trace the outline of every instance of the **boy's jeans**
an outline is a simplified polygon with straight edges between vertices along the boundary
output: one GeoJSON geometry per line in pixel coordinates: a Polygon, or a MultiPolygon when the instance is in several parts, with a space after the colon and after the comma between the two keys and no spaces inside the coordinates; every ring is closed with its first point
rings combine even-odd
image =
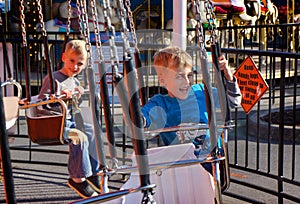
{"type": "MultiPolygon", "coordinates": [[[[97,156],[96,146],[92,124],[84,123],[85,133],[87,137],[87,139],[86,139],[79,144],[75,145],[71,142],[69,142],[69,157],[68,166],[69,176],[72,178],[84,178],[88,177],[92,175],[96,175],[99,171],[99,164],[97,156]]],[[[66,120],[66,122],[64,134],[64,138],[68,138],[68,134],[70,130],[70,129],[75,128],[75,122],[70,120],[66,120]]]]}

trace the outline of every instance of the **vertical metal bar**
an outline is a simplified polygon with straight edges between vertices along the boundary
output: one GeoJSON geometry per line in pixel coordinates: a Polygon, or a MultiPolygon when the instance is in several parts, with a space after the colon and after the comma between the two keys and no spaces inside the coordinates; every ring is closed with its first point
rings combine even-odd
{"type": "Polygon", "coordinates": [[[55,90],[54,81],[53,70],[51,61],[49,52],[49,48],[47,36],[43,36],[43,41],[45,56],[46,62],[47,72],[49,76],[50,84],[50,93],[53,94],[54,94],[55,90]]]}
{"type": "MultiPolygon", "coordinates": [[[[297,84],[298,80],[297,77],[298,67],[298,63],[295,63],[294,66],[294,73],[293,90],[294,88],[293,97],[293,126],[292,145],[293,143],[292,150],[292,169],[291,167],[292,175],[292,179],[295,179],[296,163],[296,122],[297,106],[296,108],[297,102],[296,98],[297,92],[297,84]]],[[[295,58],[296,62],[298,61],[295,58]]]]}
{"type": "MultiPolygon", "coordinates": [[[[124,74],[125,78],[123,78],[119,75],[114,75],[113,82],[119,98],[122,108],[124,116],[125,121],[129,129],[129,133],[133,136],[131,138],[133,145],[138,167],[140,179],[140,184],[142,187],[150,185],[150,176],[149,165],[144,135],[140,106],[138,96],[136,77],[132,65],[129,64],[133,62],[127,59],[125,62],[125,70],[124,74]],[[132,80],[129,80],[127,73],[133,73],[130,78],[132,80]],[[128,99],[130,95],[131,99],[128,99]]],[[[153,189],[143,190],[144,195],[143,200],[145,204],[151,203],[151,198],[153,193],[153,189]]]]}
{"type": "Polygon", "coordinates": [[[212,56],[212,60],[214,65],[215,71],[215,77],[216,85],[218,89],[218,94],[220,101],[221,112],[223,117],[223,120],[225,127],[223,130],[222,135],[222,146],[225,158],[224,163],[225,168],[223,169],[224,173],[224,181],[222,187],[223,190],[227,189],[229,186],[230,181],[230,177],[229,160],[227,147],[228,135],[228,127],[226,127],[226,126],[231,124],[231,111],[227,95],[227,84],[225,76],[223,70],[221,73],[220,69],[218,59],[221,55],[221,50],[220,43],[218,42],[214,42],[216,43],[211,45],[212,56]]]}
{"type": "MultiPolygon", "coordinates": [[[[115,138],[113,128],[113,118],[110,107],[109,96],[107,83],[106,78],[106,68],[105,63],[104,61],[100,61],[102,62],[98,63],[98,67],[100,79],[100,92],[101,98],[103,105],[104,116],[106,129],[106,133],[108,142],[108,147],[110,154],[110,156],[112,160],[116,160],[116,159],[115,138]]],[[[115,166],[116,164],[116,162],[112,162],[114,163],[115,166]]]]}
{"type": "MultiPolygon", "coordinates": [[[[270,67],[270,72],[269,85],[269,89],[268,106],[268,111],[269,109],[268,116],[268,120],[271,121],[271,117],[272,101],[272,90],[274,90],[273,83],[274,74],[273,76],[272,74],[275,69],[275,65],[276,59],[274,58],[273,66],[270,67]]],[[[268,129],[267,134],[268,132],[267,139],[267,172],[270,172],[271,170],[271,134],[270,136],[271,130],[271,122],[269,122],[268,125],[268,129]]]]}
{"type": "MultiPolygon", "coordinates": [[[[258,147],[260,147],[259,142],[260,132],[260,128],[257,128],[256,143],[256,169],[259,170],[259,152],[260,148],[258,147]]],[[[257,106],[257,127],[259,127],[260,123],[260,101],[258,101],[257,106]]]]}
{"type": "Polygon", "coordinates": [[[270,84],[270,87],[272,87],[272,103],[275,103],[275,99],[276,93],[275,93],[276,77],[276,58],[274,58],[274,63],[272,71],[272,78],[270,79],[270,83],[271,81],[273,86],[274,85],[274,87],[272,86],[270,84]]]}
{"type": "Polygon", "coordinates": [[[283,194],[282,196],[283,188],[283,182],[281,178],[283,177],[284,157],[284,145],[283,141],[284,131],[284,116],[285,96],[285,75],[286,59],[285,57],[281,57],[281,67],[280,72],[281,76],[280,85],[280,98],[279,117],[279,130],[278,149],[278,173],[277,178],[278,186],[278,203],[281,204],[283,203],[283,194]]]}
{"type": "Polygon", "coordinates": [[[0,119],[1,117],[0,124],[0,146],[2,163],[3,169],[4,181],[5,195],[6,199],[6,203],[13,203],[11,204],[17,203],[14,188],[13,176],[12,171],[11,160],[8,142],[7,129],[6,131],[5,117],[3,99],[2,89],[0,87],[0,119]]]}
{"type": "Polygon", "coordinates": [[[103,133],[102,132],[100,121],[97,117],[99,114],[99,109],[97,103],[96,90],[94,77],[94,73],[93,69],[89,67],[87,70],[90,94],[90,100],[93,120],[94,130],[95,140],[96,142],[97,156],[102,166],[106,167],[106,164],[104,150],[104,146],[102,136],[103,133]]]}
{"type": "Polygon", "coordinates": [[[148,159],[147,154],[144,134],[143,129],[143,124],[141,112],[140,107],[140,103],[137,90],[138,86],[136,81],[135,70],[133,68],[132,59],[125,59],[125,84],[127,88],[128,94],[131,97],[129,101],[129,114],[132,120],[127,122],[132,123],[132,129],[133,139],[132,137],[135,153],[139,168],[141,186],[146,186],[150,184],[150,177],[148,163],[148,159]]]}
{"type": "Polygon", "coordinates": [[[244,161],[245,167],[248,167],[248,142],[249,138],[248,140],[249,136],[249,117],[250,116],[246,115],[246,122],[247,120],[246,127],[246,131],[245,146],[245,163],[244,161]]]}
{"type": "Polygon", "coordinates": [[[0,35],[2,39],[3,55],[4,76],[6,76],[6,72],[7,70],[7,75],[6,79],[11,80],[12,78],[11,68],[10,66],[8,54],[6,42],[6,37],[4,28],[2,22],[2,16],[1,18],[2,14],[1,9],[0,10],[0,29],[1,35],[0,35]]]}
{"type": "MultiPolygon", "coordinates": [[[[217,134],[215,106],[213,95],[212,93],[211,78],[209,74],[209,71],[207,63],[207,55],[205,50],[201,50],[201,64],[203,81],[205,89],[206,103],[206,107],[208,115],[208,120],[210,136],[210,151],[213,157],[214,155],[215,157],[215,151],[217,148],[217,140],[218,142],[217,134]]],[[[219,163],[217,162],[213,162],[212,165],[214,180],[215,184],[216,200],[217,203],[222,203],[220,180],[219,163]]]]}
{"type": "Polygon", "coordinates": [[[134,57],[137,71],[139,91],[139,93],[141,100],[141,105],[144,106],[147,100],[146,94],[144,90],[145,88],[143,76],[142,70],[142,66],[140,58],[140,54],[139,50],[136,49],[134,53],[134,57]]]}
{"type": "Polygon", "coordinates": [[[31,101],[31,91],[30,86],[31,88],[30,83],[30,68],[29,61],[28,57],[29,59],[27,52],[28,54],[28,49],[27,44],[25,47],[24,44],[22,49],[23,59],[23,64],[25,77],[26,89],[26,97],[28,101],[31,101]]]}
{"type": "MultiPolygon", "coordinates": [[[[238,137],[237,126],[238,128],[237,124],[237,120],[235,120],[235,126],[234,141],[234,162],[235,166],[237,163],[237,159],[238,147],[237,148],[238,144],[238,140],[237,139],[238,137]]],[[[237,118],[237,109],[235,112],[235,118],[237,118]]]]}

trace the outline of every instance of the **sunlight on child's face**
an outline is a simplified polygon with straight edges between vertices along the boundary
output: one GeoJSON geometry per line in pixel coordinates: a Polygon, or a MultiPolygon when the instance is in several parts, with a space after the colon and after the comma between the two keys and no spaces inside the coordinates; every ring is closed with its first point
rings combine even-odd
{"type": "Polygon", "coordinates": [[[72,77],[78,74],[85,68],[86,64],[86,55],[80,54],[82,55],[79,55],[73,52],[63,53],[63,57],[62,59],[64,63],[64,66],[61,71],[66,75],[70,77],[72,77]]]}
{"type": "Polygon", "coordinates": [[[183,100],[187,98],[188,94],[188,93],[193,82],[193,76],[192,67],[188,66],[182,68],[168,69],[168,70],[163,77],[163,84],[168,91],[169,96],[178,98],[179,99],[183,100]]]}

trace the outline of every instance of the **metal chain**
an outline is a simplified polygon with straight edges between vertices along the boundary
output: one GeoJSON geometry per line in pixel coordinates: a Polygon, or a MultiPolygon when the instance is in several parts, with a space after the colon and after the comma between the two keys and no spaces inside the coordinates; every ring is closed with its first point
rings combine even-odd
{"type": "Polygon", "coordinates": [[[80,4],[81,8],[82,19],[83,29],[83,36],[85,40],[86,44],[86,48],[88,59],[88,68],[91,68],[93,59],[92,61],[91,48],[91,44],[89,38],[90,33],[88,23],[88,18],[86,2],[85,0],[81,0],[80,4]]]}
{"type": "Polygon", "coordinates": [[[23,47],[26,47],[27,45],[27,36],[26,32],[25,17],[24,11],[25,9],[24,4],[24,0],[20,0],[19,3],[20,1],[20,15],[21,25],[22,35],[22,39],[23,47]]]}
{"type": "Polygon", "coordinates": [[[113,73],[113,77],[117,77],[116,76],[120,77],[120,74],[118,69],[119,65],[119,61],[117,49],[115,42],[115,35],[116,37],[115,28],[111,22],[112,13],[109,1],[105,0],[103,0],[104,16],[105,19],[107,24],[106,31],[107,34],[109,38],[110,53],[111,63],[113,73]],[[111,35],[110,33],[111,31],[111,35]]]}
{"type": "Polygon", "coordinates": [[[2,17],[2,10],[0,8],[0,26],[4,25],[3,24],[2,17]]]}
{"type": "Polygon", "coordinates": [[[90,0],[92,12],[93,24],[95,37],[96,41],[96,45],[98,57],[100,61],[103,61],[104,59],[102,49],[101,39],[100,35],[100,31],[99,26],[97,22],[98,19],[97,8],[95,0],[90,0]]]}
{"type": "Polygon", "coordinates": [[[121,33],[124,44],[125,54],[125,58],[130,52],[129,33],[127,26],[126,19],[126,14],[127,12],[124,6],[124,4],[123,0],[119,0],[119,4],[120,6],[119,11],[121,23],[122,26],[121,33]]]}
{"type": "Polygon", "coordinates": [[[69,36],[70,32],[71,28],[70,30],[71,26],[71,0],[68,0],[68,8],[67,6],[68,11],[68,15],[66,25],[67,26],[66,31],[66,35],[69,36]]]}
{"type": "Polygon", "coordinates": [[[76,0],[76,6],[78,14],[78,20],[80,27],[80,37],[81,39],[85,37],[84,36],[83,32],[84,28],[82,22],[82,16],[81,18],[82,14],[80,0],[76,0]]]}
{"type": "Polygon", "coordinates": [[[135,24],[133,18],[133,14],[131,10],[131,5],[130,0],[125,0],[125,4],[127,9],[127,13],[129,21],[130,29],[132,37],[132,38],[134,45],[135,49],[138,50],[137,43],[138,42],[137,39],[136,35],[135,24]]]}
{"type": "Polygon", "coordinates": [[[36,0],[37,8],[38,12],[38,16],[40,24],[40,27],[42,31],[42,36],[47,36],[47,33],[45,28],[45,24],[43,18],[42,7],[40,1],[41,0],[36,0]]]}
{"type": "Polygon", "coordinates": [[[200,9],[201,4],[200,0],[195,1],[195,0],[193,2],[193,7],[195,15],[195,18],[197,22],[197,27],[196,25],[197,31],[197,36],[199,44],[200,49],[201,51],[205,50],[205,40],[203,27],[202,23],[203,23],[202,17],[200,9]]]}
{"type": "Polygon", "coordinates": [[[216,27],[216,16],[213,9],[213,4],[211,0],[205,0],[206,17],[209,26],[208,27],[209,30],[211,35],[210,38],[210,42],[213,44],[215,44],[217,41],[218,36],[216,27]]]}

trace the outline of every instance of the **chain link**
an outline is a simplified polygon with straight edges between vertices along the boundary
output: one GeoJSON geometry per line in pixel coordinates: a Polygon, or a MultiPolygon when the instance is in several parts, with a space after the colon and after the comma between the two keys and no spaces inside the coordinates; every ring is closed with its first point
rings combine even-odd
{"type": "Polygon", "coordinates": [[[138,42],[137,39],[136,35],[135,24],[133,18],[133,14],[131,10],[131,5],[130,0],[125,0],[125,5],[127,9],[127,13],[129,21],[130,29],[132,37],[133,42],[136,50],[138,50],[137,43],[138,42]]]}
{"type": "Polygon", "coordinates": [[[26,47],[27,45],[27,36],[26,32],[25,17],[24,10],[25,12],[24,1],[25,0],[21,0],[19,1],[20,3],[20,15],[21,25],[22,35],[22,39],[23,47],[26,47]]]}
{"type": "Polygon", "coordinates": [[[40,24],[40,27],[42,32],[42,36],[47,36],[47,33],[45,28],[45,24],[43,18],[42,7],[40,1],[41,0],[36,0],[38,15],[39,20],[40,24]]]}
{"type": "Polygon", "coordinates": [[[103,61],[104,59],[102,51],[102,47],[100,35],[100,31],[99,26],[97,22],[98,16],[97,12],[97,8],[95,0],[90,0],[91,5],[90,5],[92,12],[93,24],[95,37],[96,41],[96,45],[98,57],[100,61],[103,61]]]}
{"type": "Polygon", "coordinates": [[[81,39],[85,37],[84,36],[83,32],[84,28],[82,22],[82,16],[81,18],[82,14],[80,0],[76,0],[76,6],[78,14],[78,20],[80,27],[80,37],[81,39]]]}
{"type": "Polygon", "coordinates": [[[116,37],[115,28],[111,22],[112,15],[112,11],[108,0],[103,0],[103,5],[104,11],[103,11],[107,26],[106,27],[106,32],[109,38],[110,53],[111,63],[113,70],[113,77],[120,76],[118,68],[119,66],[119,62],[117,48],[115,42],[115,35],[116,37]],[[111,35],[110,33],[111,31],[111,35]]]}
{"type": "Polygon", "coordinates": [[[196,25],[197,31],[197,36],[199,44],[200,49],[203,50],[205,49],[205,40],[203,27],[202,23],[203,23],[202,17],[200,9],[201,3],[199,0],[197,1],[194,0],[193,3],[193,7],[195,15],[195,18],[197,22],[197,27],[196,25]]]}
{"type": "Polygon", "coordinates": [[[216,16],[213,9],[213,4],[211,0],[205,0],[205,6],[206,14],[206,18],[208,22],[208,30],[209,30],[211,35],[210,36],[210,41],[213,45],[214,44],[217,42],[218,34],[217,36],[216,21],[216,16]]]}
{"type": "Polygon", "coordinates": [[[3,24],[2,19],[2,10],[0,8],[0,26],[4,25],[3,24]]]}
{"type": "Polygon", "coordinates": [[[68,15],[66,25],[67,26],[66,29],[66,34],[68,37],[70,33],[71,21],[71,0],[68,0],[68,8],[67,6],[68,11],[68,15]]]}
{"type": "Polygon", "coordinates": [[[129,31],[127,27],[126,18],[126,14],[127,12],[124,6],[124,4],[123,0],[119,0],[119,4],[120,6],[119,11],[121,23],[122,26],[121,33],[124,44],[125,54],[125,58],[130,52],[129,33],[129,31]]]}
{"type": "Polygon", "coordinates": [[[88,67],[91,68],[93,59],[92,61],[91,50],[91,44],[89,38],[90,31],[89,33],[88,18],[86,2],[85,0],[81,0],[80,3],[82,15],[81,14],[82,19],[83,29],[83,36],[85,40],[86,44],[86,49],[88,57],[88,67]]]}

